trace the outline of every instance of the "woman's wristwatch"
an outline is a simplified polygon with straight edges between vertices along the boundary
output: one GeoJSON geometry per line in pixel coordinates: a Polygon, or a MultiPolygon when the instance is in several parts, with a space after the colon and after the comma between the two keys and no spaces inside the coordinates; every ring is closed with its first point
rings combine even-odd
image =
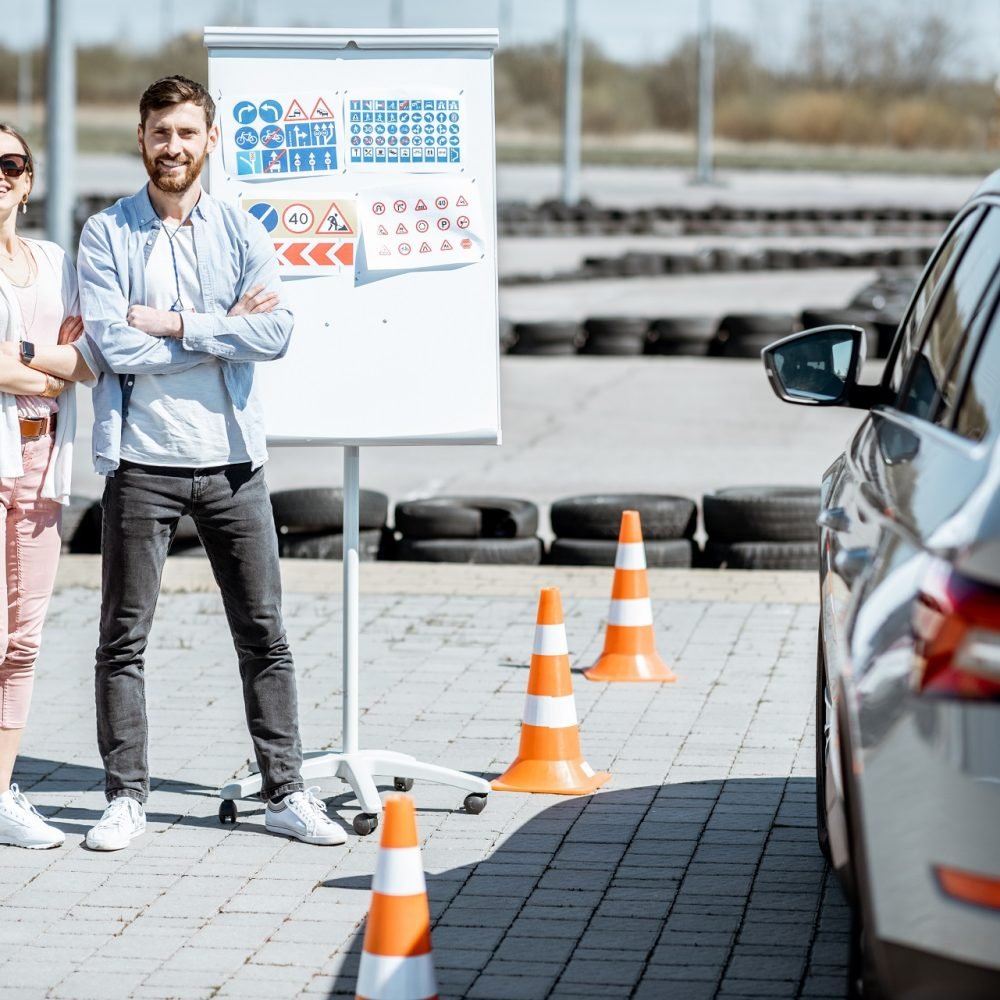
{"type": "Polygon", "coordinates": [[[31,342],[23,340],[20,343],[20,362],[30,368],[35,356],[35,345],[31,342]]]}

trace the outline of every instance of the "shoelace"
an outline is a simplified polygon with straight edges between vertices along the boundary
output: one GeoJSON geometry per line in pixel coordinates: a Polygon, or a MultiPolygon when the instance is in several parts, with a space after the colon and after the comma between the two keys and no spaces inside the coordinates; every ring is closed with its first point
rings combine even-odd
{"type": "Polygon", "coordinates": [[[20,790],[18,784],[10,784],[10,790],[13,801],[25,811],[35,816],[39,819],[45,822],[44,818],[30,802],[20,790]]]}
{"type": "Polygon", "coordinates": [[[126,796],[122,796],[113,800],[101,821],[101,825],[109,826],[113,824],[119,826],[132,823],[134,819],[132,812],[134,808],[131,804],[134,800],[126,796]]]}
{"type": "Polygon", "coordinates": [[[329,821],[326,804],[317,794],[320,790],[320,786],[313,786],[302,791],[302,797],[299,801],[305,808],[305,815],[300,813],[303,819],[310,822],[310,832],[315,829],[317,825],[321,825],[329,821]],[[316,815],[320,811],[323,815],[316,815]]]}

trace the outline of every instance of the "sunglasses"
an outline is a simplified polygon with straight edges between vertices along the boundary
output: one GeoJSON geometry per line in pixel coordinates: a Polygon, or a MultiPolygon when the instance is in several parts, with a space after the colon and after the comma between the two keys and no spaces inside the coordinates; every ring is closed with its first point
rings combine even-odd
{"type": "Polygon", "coordinates": [[[0,155],[0,173],[9,178],[17,178],[21,176],[29,166],[30,161],[27,155],[13,153],[0,155]]]}

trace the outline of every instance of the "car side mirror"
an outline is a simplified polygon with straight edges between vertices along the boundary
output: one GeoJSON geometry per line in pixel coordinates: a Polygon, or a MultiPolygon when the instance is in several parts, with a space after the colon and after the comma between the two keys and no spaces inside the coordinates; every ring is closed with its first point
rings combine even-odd
{"type": "Polygon", "coordinates": [[[797,404],[826,406],[855,404],[857,377],[866,356],[865,332],[861,327],[836,325],[816,328],[794,334],[764,348],[761,355],[770,384],[776,395],[784,401],[797,404]]]}

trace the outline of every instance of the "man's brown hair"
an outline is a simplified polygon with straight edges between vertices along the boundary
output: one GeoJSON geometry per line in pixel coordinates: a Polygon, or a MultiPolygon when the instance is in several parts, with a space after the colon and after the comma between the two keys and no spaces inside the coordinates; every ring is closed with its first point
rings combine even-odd
{"type": "Polygon", "coordinates": [[[141,97],[139,105],[140,115],[140,126],[144,128],[148,114],[184,103],[192,103],[204,110],[207,128],[211,128],[215,120],[216,106],[206,88],[199,83],[183,76],[174,75],[159,79],[148,87],[141,97]]]}

